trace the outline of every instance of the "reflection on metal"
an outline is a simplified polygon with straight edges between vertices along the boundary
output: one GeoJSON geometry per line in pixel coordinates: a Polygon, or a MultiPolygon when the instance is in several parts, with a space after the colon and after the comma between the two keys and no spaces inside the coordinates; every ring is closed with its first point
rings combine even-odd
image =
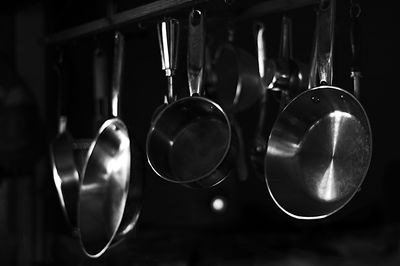
{"type": "Polygon", "coordinates": [[[325,217],[341,209],[354,195],[362,184],[368,170],[372,152],[372,142],[370,125],[364,110],[355,97],[340,88],[329,86],[321,86],[302,93],[286,106],[275,122],[269,138],[264,167],[266,181],[270,194],[279,207],[290,216],[302,219],[317,219],[325,217]]]}
{"type": "Polygon", "coordinates": [[[318,186],[317,190],[319,198],[328,201],[334,200],[337,196],[336,187],[335,176],[333,164],[332,160],[328,168],[322,178],[318,186]]]}
{"type": "Polygon", "coordinates": [[[341,125],[346,122],[343,120],[350,118],[351,118],[351,114],[345,112],[339,111],[335,111],[329,115],[333,122],[333,126],[332,127],[333,131],[333,135],[332,142],[333,142],[332,149],[332,155],[334,158],[335,154],[336,147],[340,134],[339,130],[341,129],[341,125]]]}
{"type": "Polygon", "coordinates": [[[299,145],[295,143],[289,143],[283,143],[277,144],[280,146],[274,146],[270,148],[269,153],[270,154],[274,156],[286,158],[290,158],[296,155],[297,150],[298,152],[299,146],[299,145]]]}

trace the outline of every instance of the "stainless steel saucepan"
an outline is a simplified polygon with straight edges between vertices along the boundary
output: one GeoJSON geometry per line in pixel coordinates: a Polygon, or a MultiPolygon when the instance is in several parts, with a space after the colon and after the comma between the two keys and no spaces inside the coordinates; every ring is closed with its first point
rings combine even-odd
{"type": "MultiPolygon", "coordinates": [[[[194,9],[189,16],[188,67],[188,76],[190,96],[171,102],[162,110],[158,114],[152,122],[147,136],[146,147],[148,161],[154,172],[164,179],[190,187],[208,187],[216,185],[225,179],[233,169],[233,163],[236,159],[236,142],[233,141],[230,120],[222,108],[214,102],[202,96],[202,91],[204,55],[204,23],[203,12],[194,9]]],[[[161,47],[169,47],[170,43],[165,43],[167,37],[161,39],[164,43],[161,47]]],[[[163,51],[171,51],[175,48],[164,48],[163,51]]]]}
{"type": "Polygon", "coordinates": [[[335,0],[330,0],[322,1],[317,14],[316,37],[316,57],[313,61],[319,75],[319,86],[312,87],[294,98],[283,110],[278,116],[270,133],[265,160],[265,178],[270,195],[282,211],[291,216],[300,219],[315,219],[327,217],[340,209],[348,203],[359,189],[368,171],[372,152],[372,139],[370,123],[366,113],[360,102],[346,90],[332,85],[332,60],[334,32],[335,0]]]}

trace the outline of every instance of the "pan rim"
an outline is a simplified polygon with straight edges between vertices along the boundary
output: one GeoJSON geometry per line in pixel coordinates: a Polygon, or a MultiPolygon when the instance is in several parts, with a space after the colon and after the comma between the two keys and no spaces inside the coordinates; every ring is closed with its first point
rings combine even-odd
{"type": "Polygon", "coordinates": [[[328,85],[321,85],[304,91],[298,95],[291,101],[287,104],[283,110],[279,113],[274,123],[270,132],[267,144],[267,148],[265,152],[264,161],[264,179],[268,188],[268,192],[275,204],[286,214],[296,219],[309,220],[323,219],[337,212],[347,205],[354,197],[360,189],[365,180],[369,170],[370,164],[372,159],[373,145],[373,136],[371,127],[369,119],[367,113],[362,105],[358,99],[352,94],[346,90],[336,86],[328,85]],[[324,90],[337,90],[344,94],[347,97],[354,101],[356,105],[361,111],[362,117],[365,122],[365,129],[369,136],[369,151],[365,169],[363,171],[362,177],[357,187],[341,205],[337,208],[324,214],[318,215],[304,215],[296,214],[283,207],[278,201],[274,195],[272,191],[271,185],[268,179],[268,169],[267,165],[269,165],[268,160],[269,156],[268,155],[269,144],[272,137],[274,129],[283,115],[286,110],[297,103],[301,99],[307,97],[311,93],[315,93],[315,91],[322,91],[324,90]]]}
{"type": "MultiPolygon", "coordinates": [[[[66,191],[63,188],[63,184],[65,181],[61,174],[60,174],[58,161],[56,153],[55,146],[59,145],[60,141],[63,141],[63,144],[68,144],[66,145],[72,149],[68,149],[68,156],[72,163],[72,172],[69,176],[74,178],[70,179],[75,183],[76,187],[76,191],[70,191],[77,195],[78,197],[79,191],[80,177],[79,172],[76,166],[73,154],[72,147],[73,138],[69,131],[65,130],[63,132],[59,133],[49,146],[50,154],[50,158],[52,165],[53,181],[55,185],[62,209],[62,211],[66,219],[68,224],[73,231],[76,230],[77,224],[77,216],[75,220],[72,219],[71,214],[71,210],[72,206],[66,202],[64,196],[66,191]]],[[[75,207],[75,212],[77,209],[75,207]]]]}
{"type": "MultiPolygon", "coordinates": [[[[127,136],[129,136],[127,127],[121,119],[117,117],[112,117],[103,122],[92,141],[89,147],[88,151],[86,155],[86,162],[83,167],[82,171],[82,175],[80,179],[79,193],[78,195],[77,222],[77,226],[79,234],[79,242],[85,255],[91,258],[97,258],[103,255],[109,248],[120,242],[114,242],[115,237],[116,237],[123,217],[124,211],[122,213],[118,218],[117,226],[113,229],[112,233],[108,239],[107,243],[98,251],[92,253],[88,251],[87,247],[82,240],[82,236],[80,223],[81,203],[81,189],[83,185],[85,180],[88,163],[92,157],[92,155],[97,144],[98,140],[105,130],[112,125],[118,123],[126,133],[127,136]]],[[[126,205],[127,196],[129,192],[130,182],[130,175],[129,173],[127,183],[123,194],[125,198],[121,201],[125,204],[123,208],[124,210],[126,205]]],[[[129,148],[129,153],[131,153],[131,142],[129,137],[127,137],[129,148]]]]}
{"type": "MultiPolygon", "coordinates": [[[[195,95],[197,96],[189,96],[179,99],[172,103],[167,105],[164,109],[160,111],[151,123],[150,129],[147,134],[146,139],[146,157],[149,164],[154,172],[160,177],[170,182],[178,184],[186,185],[190,185],[191,183],[195,183],[208,178],[222,165],[228,156],[231,149],[232,141],[232,129],[230,120],[228,116],[221,106],[215,102],[205,97],[195,95]],[[224,153],[220,160],[216,163],[214,167],[206,173],[200,176],[193,179],[187,180],[179,180],[165,176],[156,168],[151,159],[149,155],[149,148],[151,141],[152,136],[158,122],[162,119],[164,114],[170,109],[174,106],[185,101],[205,101],[215,107],[223,116],[225,121],[228,128],[228,139],[227,144],[225,148],[224,153]]],[[[224,177],[220,180],[214,185],[216,185],[223,181],[227,177],[224,177]]]]}

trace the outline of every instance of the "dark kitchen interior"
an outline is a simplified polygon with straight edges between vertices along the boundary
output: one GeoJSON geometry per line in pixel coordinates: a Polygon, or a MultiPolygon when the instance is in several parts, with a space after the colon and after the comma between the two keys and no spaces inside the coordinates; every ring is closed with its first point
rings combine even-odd
{"type": "MultiPolygon", "coordinates": [[[[187,59],[188,17],[192,9],[199,9],[205,14],[206,46],[207,51],[204,86],[211,100],[217,89],[207,64],[219,48],[229,37],[229,29],[234,33],[233,44],[258,58],[254,34],[254,23],[261,22],[265,25],[267,57],[278,58],[282,15],[292,18],[293,58],[310,67],[318,0],[285,1],[281,0],[156,0],[47,1],[43,0],[4,1],[0,14],[0,70],[0,120],[3,126],[0,132],[0,265],[242,265],[400,265],[400,210],[399,175],[396,167],[400,165],[400,144],[397,140],[397,93],[390,91],[395,75],[395,9],[390,2],[358,1],[354,0],[336,1],[333,85],[352,92],[349,6],[360,2],[361,12],[359,18],[361,89],[359,100],[368,116],[372,132],[372,156],[365,179],[350,201],[337,211],[321,219],[297,219],[281,210],[270,196],[263,173],[255,169],[250,157],[259,115],[260,99],[243,110],[231,113],[241,131],[244,145],[242,160],[235,163],[233,172],[219,184],[206,188],[191,188],[162,179],[152,169],[146,159],[146,138],[155,111],[162,103],[167,90],[167,79],[161,65],[156,24],[167,18],[177,19],[180,24],[180,33],[177,68],[174,78],[174,91],[178,98],[188,97],[187,59]],[[106,76],[110,79],[114,30],[122,32],[125,38],[125,51],[119,115],[128,128],[130,141],[138,150],[138,163],[130,170],[144,176],[140,215],[134,229],[118,244],[110,247],[96,259],[85,255],[77,238],[64,215],[53,177],[49,148],[58,131],[58,81],[54,66],[62,53],[65,68],[64,97],[69,131],[74,139],[93,139],[100,124],[95,112],[93,65],[93,50],[99,46],[103,47],[109,64],[106,76]],[[112,19],[129,10],[137,11],[134,18],[123,22],[112,19]],[[101,20],[90,29],[80,27],[101,20]],[[224,203],[220,209],[213,203],[224,203]]],[[[266,126],[264,134],[266,141],[280,112],[278,95],[271,93],[267,101],[266,126]]]]}

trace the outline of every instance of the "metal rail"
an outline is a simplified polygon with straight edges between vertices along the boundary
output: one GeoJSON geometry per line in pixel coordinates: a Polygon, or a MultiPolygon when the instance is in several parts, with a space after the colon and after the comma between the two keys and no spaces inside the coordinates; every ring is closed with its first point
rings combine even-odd
{"type": "MultiPolygon", "coordinates": [[[[58,32],[46,37],[43,41],[48,45],[66,42],[72,40],[84,37],[89,35],[114,29],[130,23],[143,21],[145,19],[172,12],[181,8],[191,6],[209,1],[211,0],[158,0],[153,2],[103,18],[62,31],[58,32]]],[[[237,17],[237,21],[246,20],[265,15],[271,13],[290,10],[311,5],[316,4],[321,0],[271,0],[267,1],[263,1],[250,7],[237,17]]]]}
{"type": "Polygon", "coordinates": [[[79,38],[89,35],[117,28],[126,24],[134,22],[138,22],[148,18],[156,16],[161,14],[165,14],[184,7],[191,6],[210,0],[158,0],[141,6],[114,14],[107,18],[103,18],[56,33],[45,38],[45,44],[53,44],[60,43],[79,38]]]}

